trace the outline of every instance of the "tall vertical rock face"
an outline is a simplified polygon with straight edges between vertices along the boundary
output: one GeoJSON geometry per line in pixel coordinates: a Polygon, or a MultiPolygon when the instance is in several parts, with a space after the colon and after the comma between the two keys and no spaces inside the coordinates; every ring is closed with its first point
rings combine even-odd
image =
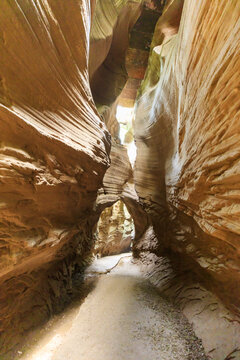
{"type": "Polygon", "coordinates": [[[55,311],[60,310],[71,298],[80,274],[91,255],[93,247],[92,229],[102,210],[123,197],[138,227],[138,237],[144,230],[147,220],[141,221],[142,210],[139,204],[135,205],[137,198],[133,185],[132,172],[125,148],[117,143],[112,147],[111,158],[112,165],[106,173],[110,163],[110,134],[96,108],[95,103],[104,110],[114,102],[125,84],[127,77],[125,66],[125,57],[128,46],[129,32],[141,13],[143,2],[139,0],[118,0],[108,1],[74,0],[64,1],[54,0],[34,1],[18,0],[14,1],[2,0],[0,7],[0,210],[0,353],[19,341],[20,336],[26,330],[44,320],[55,311]]]}
{"type": "MultiPolygon", "coordinates": [[[[239,312],[240,291],[239,287],[240,193],[240,168],[239,81],[240,5],[238,0],[225,1],[157,0],[14,0],[0,0],[0,305],[0,353],[18,342],[21,334],[59,310],[70,300],[84,267],[92,253],[93,241],[92,230],[102,210],[120,200],[125,203],[134,222],[136,235],[134,254],[154,252],[153,267],[168,255],[176,268],[162,278],[168,286],[174,276],[176,293],[186,285],[186,272],[200,275],[206,286],[213,290],[234,310],[239,312]],[[149,65],[139,93],[135,126],[137,159],[134,172],[129,161],[126,148],[119,144],[119,126],[116,120],[116,108],[122,95],[122,104],[129,106],[133,104],[138,86],[145,72],[153,24],[162,13],[162,6],[166,3],[165,10],[157,23],[151,48],[149,65]],[[132,29],[129,45],[129,33],[132,29]],[[110,133],[113,139],[111,147],[110,133]]],[[[189,299],[189,288],[185,287],[185,294],[179,298],[195,301],[196,295],[189,299]]],[[[161,283],[162,266],[156,276],[161,283]]],[[[237,344],[239,336],[232,332],[235,337],[232,344],[237,344]]],[[[190,280],[186,286],[193,286],[190,280]]]]}
{"type": "MultiPolygon", "coordinates": [[[[90,59],[90,81],[94,99],[112,137],[112,144],[110,156],[111,164],[103,179],[103,187],[99,190],[95,208],[98,214],[107,206],[111,206],[116,202],[120,200],[125,203],[134,221],[135,229],[135,243],[142,237],[149,224],[148,217],[140,204],[134,186],[132,169],[127,152],[126,144],[122,144],[120,137],[120,125],[116,117],[118,105],[133,108],[136,97],[137,90],[146,70],[149,51],[155,25],[162,12],[165,0],[158,1],[146,0],[122,1],[115,0],[108,2],[97,2],[94,18],[94,25],[91,32],[90,59]],[[92,56],[97,52],[99,56],[92,56]]],[[[131,143],[132,130],[129,130],[128,137],[131,143]]]]}
{"type": "Polygon", "coordinates": [[[125,57],[129,42],[129,32],[140,15],[142,8],[142,0],[113,0],[109,1],[97,1],[93,21],[93,25],[91,31],[90,56],[89,70],[91,87],[95,102],[99,105],[106,105],[110,106],[121,92],[127,80],[128,76],[125,66],[125,57]]]}
{"type": "Polygon", "coordinates": [[[110,149],[109,134],[100,118],[93,102],[89,83],[88,64],[91,16],[90,1],[86,0],[9,1],[3,0],[0,4],[0,183],[0,342],[1,352],[18,340],[18,334],[43,320],[57,307],[66,301],[71,290],[73,273],[81,268],[92,245],[91,218],[94,203],[105,172],[109,164],[108,154],[110,149]]]}
{"type": "Polygon", "coordinates": [[[184,1],[176,0],[167,2],[165,10],[156,27],[148,70],[141,88],[138,102],[135,129],[137,148],[137,160],[134,175],[137,192],[145,209],[151,217],[158,240],[155,252],[162,253],[167,250],[177,259],[181,253],[182,263],[187,264],[204,278],[205,284],[212,289],[234,310],[239,312],[240,282],[240,162],[240,82],[239,78],[240,58],[240,4],[238,0],[228,1],[184,1]]]}

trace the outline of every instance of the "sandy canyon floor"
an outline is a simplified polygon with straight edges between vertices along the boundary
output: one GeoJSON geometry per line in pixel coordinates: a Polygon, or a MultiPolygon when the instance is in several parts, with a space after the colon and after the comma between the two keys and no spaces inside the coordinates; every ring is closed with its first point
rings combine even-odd
{"type": "Polygon", "coordinates": [[[180,311],[172,304],[161,296],[155,287],[146,280],[137,265],[133,263],[130,253],[98,259],[87,269],[85,277],[87,282],[94,278],[95,284],[92,290],[83,301],[76,303],[69,309],[54,318],[43,327],[36,330],[27,339],[24,347],[19,348],[12,359],[31,360],[168,360],[195,360],[206,359],[200,340],[195,335],[190,325],[180,311]]]}

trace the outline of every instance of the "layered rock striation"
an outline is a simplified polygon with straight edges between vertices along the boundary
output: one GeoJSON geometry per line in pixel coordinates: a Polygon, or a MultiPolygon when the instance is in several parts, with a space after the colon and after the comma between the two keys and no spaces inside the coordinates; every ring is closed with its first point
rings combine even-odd
{"type": "Polygon", "coordinates": [[[238,0],[224,2],[203,0],[196,2],[189,0],[150,1],[128,0],[99,1],[78,0],[14,1],[2,0],[0,4],[0,272],[0,349],[1,353],[19,341],[20,335],[65,306],[81,283],[81,275],[93,252],[94,244],[93,232],[99,218],[103,225],[100,237],[111,235],[109,243],[98,251],[103,254],[121,250],[117,229],[123,234],[124,220],[116,217],[126,205],[135,227],[134,255],[142,259],[148,277],[161,286],[161,290],[181,304],[186,314],[201,324],[199,334],[205,334],[204,322],[214,312],[214,318],[221,317],[221,332],[216,333],[215,350],[207,343],[209,354],[220,360],[223,353],[227,356],[238,344],[239,319],[228,312],[207,289],[215,292],[239,316],[239,267],[240,213],[239,80],[240,6],[238,0]],[[133,106],[137,89],[145,73],[144,81],[139,89],[134,130],[137,149],[137,159],[133,170],[128,157],[126,147],[120,143],[116,109],[119,104],[133,106]],[[234,334],[223,352],[220,345],[225,326],[229,337],[234,334]],[[106,219],[114,216],[115,227],[107,230],[106,219]],[[150,45],[153,29],[157,20],[152,45],[150,45]],[[150,59],[145,72],[150,48],[150,59]]]}
{"type": "Polygon", "coordinates": [[[111,105],[121,91],[127,79],[125,67],[125,56],[128,45],[128,33],[141,13],[142,1],[116,0],[107,3],[103,1],[72,0],[60,3],[56,0],[38,1],[15,1],[14,3],[4,0],[0,5],[0,158],[0,217],[1,247],[0,260],[0,342],[1,352],[18,342],[20,335],[26,330],[44,320],[55,311],[59,311],[71,298],[75,285],[80,283],[81,273],[91,256],[94,243],[92,232],[102,210],[121,198],[124,191],[129,194],[129,208],[135,202],[133,185],[128,185],[132,172],[125,148],[116,143],[112,148],[111,175],[117,169],[120,176],[116,173],[111,181],[106,171],[110,164],[109,154],[111,145],[110,136],[105,124],[95,105],[98,101],[98,107],[111,105]],[[107,196],[101,200],[102,193],[107,196]]]}
{"type": "Polygon", "coordinates": [[[201,276],[206,286],[215,291],[233,311],[239,312],[240,303],[239,282],[239,237],[240,233],[239,220],[240,169],[239,124],[239,30],[240,5],[238,1],[225,2],[207,1],[194,2],[186,0],[183,7],[183,1],[169,1],[156,27],[151,50],[151,56],[147,72],[139,94],[135,127],[135,134],[137,146],[137,159],[134,175],[137,192],[145,209],[151,217],[158,240],[156,247],[157,253],[170,252],[175,257],[181,254],[182,260],[201,276]]]}
{"type": "Polygon", "coordinates": [[[128,76],[125,65],[125,58],[129,43],[129,33],[134,24],[137,20],[141,13],[142,7],[142,0],[136,0],[130,1],[128,0],[115,0],[111,1],[97,1],[94,14],[93,25],[91,31],[89,72],[91,87],[94,99],[97,105],[105,105],[110,106],[121,92],[127,80],[128,76]]]}
{"type": "Polygon", "coordinates": [[[96,238],[94,250],[94,253],[99,256],[105,256],[119,254],[125,252],[130,251],[131,243],[134,237],[134,227],[133,220],[127,209],[126,205],[120,199],[110,207],[107,207],[101,214],[100,218],[99,218],[95,235],[96,238]]]}
{"type": "Polygon", "coordinates": [[[91,10],[89,0],[61,2],[52,0],[42,2],[19,1],[11,2],[3,0],[0,5],[0,145],[0,224],[0,287],[0,315],[1,351],[18,340],[18,334],[47,317],[58,304],[64,303],[70,291],[73,273],[82,267],[92,245],[91,214],[95,200],[105,172],[109,164],[110,136],[94,105],[89,84],[88,67],[91,10]]]}

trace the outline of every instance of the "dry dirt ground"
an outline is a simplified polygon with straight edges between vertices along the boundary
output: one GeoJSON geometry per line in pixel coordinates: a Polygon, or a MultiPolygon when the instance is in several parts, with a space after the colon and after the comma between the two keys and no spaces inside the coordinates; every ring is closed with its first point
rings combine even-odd
{"type": "Polygon", "coordinates": [[[148,282],[142,275],[137,265],[133,264],[130,255],[123,254],[118,256],[113,256],[95,260],[91,267],[87,270],[86,279],[97,278],[95,286],[85,299],[83,303],[77,304],[72,308],[57,317],[40,330],[40,335],[36,332],[31,336],[36,339],[21,349],[19,348],[16,359],[27,360],[166,360],[195,360],[206,359],[200,340],[195,335],[190,325],[180,311],[168,301],[159,295],[155,287],[148,282]]]}

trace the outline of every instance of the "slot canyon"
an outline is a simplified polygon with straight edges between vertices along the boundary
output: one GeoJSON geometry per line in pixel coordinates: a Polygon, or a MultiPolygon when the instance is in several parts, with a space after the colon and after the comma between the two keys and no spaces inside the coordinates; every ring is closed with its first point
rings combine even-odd
{"type": "Polygon", "coordinates": [[[0,0],[0,360],[240,360],[240,0],[0,0]]]}

